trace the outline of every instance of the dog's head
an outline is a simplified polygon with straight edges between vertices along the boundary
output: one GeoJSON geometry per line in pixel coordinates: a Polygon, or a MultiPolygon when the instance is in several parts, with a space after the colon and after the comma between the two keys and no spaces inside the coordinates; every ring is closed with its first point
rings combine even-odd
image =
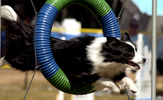
{"type": "Polygon", "coordinates": [[[131,40],[129,35],[128,33],[124,33],[126,34],[122,35],[121,39],[117,39],[113,37],[107,37],[107,41],[103,46],[102,55],[105,57],[104,62],[112,62],[121,63],[127,65],[127,67],[130,67],[135,70],[141,69],[140,68],[139,64],[141,64],[145,63],[146,59],[141,55],[138,52],[137,54],[137,49],[136,47],[131,40]]]}

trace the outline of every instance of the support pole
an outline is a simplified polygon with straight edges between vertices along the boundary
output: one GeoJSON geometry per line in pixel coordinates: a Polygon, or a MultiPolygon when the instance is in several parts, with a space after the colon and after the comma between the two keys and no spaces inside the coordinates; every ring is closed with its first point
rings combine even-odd
{"type": "Polygon", "coordinates": [[[153,0],[152,3],[152,62],[151,60],[152,64],[152,70],[151,68],[152,71],[151,82],[152,80],[151,85],[151,100],[156,100],[156,32],[157,34],[156,30],[157,32],[156,27],[157,23],[156,25],[157,10],[157,0],[153,0]]]}
{"type": "MultiPolygon", "coordinates": [[[[1,47],[1,30],[0,32],[0,59],[1,57],[1,52],[2,54],[1,47]]],[[[0,22],[1,24],[1,0],[0,1],[0,22]]],[[[1,25],[0,24],[0,29],[1,29],[1,25]]],[[[1,68],[0,70],[1,72],[1,68]]],[[[1,63],[1,62],[0,61],[0,63],[1,63]]],[[[0,77],[1,77],[1,76],[0,75],[0,77]]]]}
{"type": "MultiPolygon", "coordinates": [[[[0,32],[0,59],[1,57],[1,52],[2,54],[1,47],[1,30],[0,32]]],[[[0,9],[0,22],[1,24],[1,7],[0,9]]],[[[1,6],[1,0],[0,1],[0,8],[1,6]]],[[[0,24],[0,29],[1,29],[1,25],[0,24]]]]}

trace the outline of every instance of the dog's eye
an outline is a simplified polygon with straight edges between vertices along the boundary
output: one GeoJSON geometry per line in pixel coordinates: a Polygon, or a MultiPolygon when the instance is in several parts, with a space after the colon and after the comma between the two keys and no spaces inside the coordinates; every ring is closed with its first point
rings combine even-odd
{"type": "Polygon", "coordinates": [[[131,55],[135,52],[129,52],[130,56],[131,55]]]}

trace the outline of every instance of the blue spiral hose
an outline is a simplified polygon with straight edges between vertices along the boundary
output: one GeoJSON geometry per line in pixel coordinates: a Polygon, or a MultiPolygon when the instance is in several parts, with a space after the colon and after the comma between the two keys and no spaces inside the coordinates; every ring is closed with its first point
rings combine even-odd
{"type": "MultiPolygon", "coordinates": [[[[63,4],[62,3],[66,6],[70,5],[72,2],[80,4],[83,2],[84,2],[82,5],[88,8],[90,7],[84,4],[88,2],[87,0],[68,0],[71,2],[67,5],[64,3],[68,1],[62,2],[60,1],[62,0],[54,0],[50,1],[48,0],[50,3],[45,3],[41,9],[38,14],[36,25],[36,53],[38,62],[41,66],[40,69],[46,79],[54,86],[60,90],[61,90],[67,93],[76,94],[85,94],[93,92],[94,90],[92,85],[89,85],[85,86],[84,84],[80,84],[82,83],[79,78],[76,77],[68,78],[66,76],[59,67],[55,61],[51,50],[51,41],[50,43],[51,30],[53,22],[58,14],[64,7],[62,7],[58,6],[63,4]]],[[[114,14],[112,10],[105,11],[104,13],[101,11],[104,11],[100,9],[99,11],[100,15],[98,16],[97,14],[98,20],[99,20],[103,30],[103,33],[105,37],[110,36],[118,38],[122,37],[121,36],[118,23],[114,14]],[[103,15],[105,16],[100,16],[103,15]]],[[[87,5],[91,4],[91,10],[94,9],[98,9],[95,7],[98,7],[100,1],[104,6],[105,4],[106,8],[110,9],[106,2],[103,0],[96,0],[99,2],[97,3],[90,3],[87,5]]],[[[96,2],[95,0],[91,0],[92,2],[96,2]]],[[[98,12],[94,12],[97,13],[98,15],[98,12]]]]}

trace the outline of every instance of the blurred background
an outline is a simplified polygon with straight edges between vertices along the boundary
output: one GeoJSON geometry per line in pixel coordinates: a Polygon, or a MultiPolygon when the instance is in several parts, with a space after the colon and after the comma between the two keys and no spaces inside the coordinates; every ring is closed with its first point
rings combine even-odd
{"type": "MultiPolygon", "coordinates": [[[[151,77],[150,79],[151,73],[151,44],[152,36],[151,38],[152,20],[152,0],[127,0],[119,20],[119,24],[121,33],[128,32],[131,36],[131,38],[138,48],[138,52],[145,56],[147,58],[147,62],[143,65],[142,64],[142,69],[136,72],[130,69],[126,71],[127,75],[134,81],[138,88],[139,93],[135,94],[132,93],[128,90],[129,95],[132,100],[151,100],[151,77]]],[[[63,39],[69,39],[73,38],[82,34],[86,34],[93,35],[97,37],[103,37],[101,26],[99,22],[95,16],[91,12],[85,8],[79,5],[74,4],[66,8],[58,15],[53,24],[52,33],[52,37],[57,37],[63,39]]],[[[0,69],[0,100],[7,100],[11,99],[18,100],[22,100],[25,94],[28,85],[32,76],[33,72],[21,72],[11,68],[6,65],[0,69]]],[[[158,0],[157,11],[158,9],[157,16],[157,67],[157,79],[156,77],[157,100],[163,100],[163,5],[162,7],[163,2],[162,0],[158,0]]],[[[40,72],[37,72],[33,82],[26,99],[29,100],[37,100],[35,99],[44,100],[59,100],[58,90],[51,86],[42,75],[40,72]]],[[[1,0],[1,6],[8,5],[12,7],[23,21],[27,24],[34,26],[35,22],[34,18],[35,14],[30,0],[1,0]]],[[[103,92],[97,92],[93,94],[93,98],[88,100],[128,100],[125,92],[123,88],[120,95],[114,95],[111,91],[107,90],[103,92]]],[[[110,6],[114,12],[117,18],[123,5],[126,0],[105,0],[110,6]]],[[[35,6],[38,13],[46,0],[33,0],[35,6]]],[[[6,37],[2,27],[1,32],[1,49],[3,49],[4,43],[6,37]]],[[[74,96],[64,93],[64,100],[78,100],[74,96]]],[[[1,55],[3,56],[3,50],[1,55]]]]}

